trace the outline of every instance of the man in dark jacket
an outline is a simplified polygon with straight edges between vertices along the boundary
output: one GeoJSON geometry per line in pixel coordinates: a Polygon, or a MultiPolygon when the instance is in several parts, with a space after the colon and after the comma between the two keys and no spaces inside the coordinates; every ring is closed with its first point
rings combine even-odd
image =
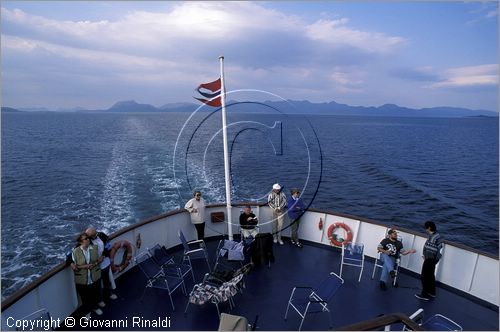
{"type": "Polygon", "coordinates": [[[303,214],[305,210],[305,205],[300,195],[300,189],[292,189],[291,194],[292,196],[289,198],[287,203],[288,207],[288,215],[290,219],[291,227],[291,243],[302,249],[302,245],[299,241],[298,232],[299,227],[300,219],[303,214]]]}
{"type": "Polygon", "coordinates": [[[258,229],[256,227],[258,223],[258,220],[255,215],[252,211],[250,206],[245,206],[244,211],[240,216],[239,220],[241,231],[243,238],[248,238],[250,237],[255,238],[258,233],[258,229]]]}
{"type": "Polygon", "coordinates": [[[437,233],[437,229],[435,223],[431,221],[426,221],[424,226],[429,236],[423,247],[423,255],[424,261],[422,267],[421,276],[422,290],[420,294],[415,294],[415,297],[427,301],[436,296],[435,279],[435,267],[441,257],[441,250],[443,246],[443,240],[439,233],[437,233]]]}

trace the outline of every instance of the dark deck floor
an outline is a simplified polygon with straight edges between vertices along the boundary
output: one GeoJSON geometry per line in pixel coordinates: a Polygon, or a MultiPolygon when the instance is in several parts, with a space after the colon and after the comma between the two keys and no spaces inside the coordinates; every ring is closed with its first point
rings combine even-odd
{"type": "MultiPolygon", "coordinates": [[[[333,329],[388,313],[401,312],[409,315],[419,308],[424,308],[426,315],[440,313],[454,320],[463,326],[464,330],[489,330],[498,331],[499,325],[498,307],[493,310],[443,288],[438,288],[436,298],[428,302],[419,300],[414,297],[420,286],[419,278],[404,273],[399,275],[399,288],[388,287],[386,291],[380,290],[377,274],[374,281],[371,278],[373,263],[366,262],[361,282],[357,281],[359,269],[345,266],[343,276],[345,283],[329,304],[332,311],[333,329]]],[[[245,277],[246,289],[235,297],[236,307],[230,313],[236,315],[245,316],[251,323],[258,314],[257,328],[261,330],[297,330],[300,323],[300,317],[292,311],[287,321],[283,319],[291,289],[296,285],[316,285],[331,271],[338,274],[340,266],[340,251],[308,244],[301,249],[293,246],[285,238],[285,246],[274,245],[275,262],[271,267],[261,266],[254,269],[245,277]]],[[[113,328],[117,330],[133,329],[142,330],[217,330],[219,322],[215,306],[209,303],[202,306],[190,305],[188,313],[184,314],[187,298],[179,289],[174,294],[175,311],[173,311],[166,292],[159,289],[147,289],[142,301],[139,300],[143,292],[145,279],[136,267],[117,280],[116,294],[119,298],[111,302],[103,309],[104,315],[94,317],[100,321],[116,319],[122,319],[128,322],[128,327],[113,328]],[[149,319],[170,319],[170,328],[132,327],[132,317],[143,317],[149,319]]],[[[308,315],[304,323],[303,330],[326,330],[330,327],[327,312],[308,315]]],[[[194,264],[197,283],[201,281],[208,267],[202,262],[197,260],[194,264]]],[[[208,245],[211,259],[214,260],[217,241],[209,241],[208,245]]],[[[186,279],[186,286],[189,293],[193,286],[192,278],[188,275],[186,279]]],[[[221,305],[221,312],[228,312],[228,305],[221,305]]],[[[103,327],[96,327],[95,330],[114,329],[103,327]]]]}

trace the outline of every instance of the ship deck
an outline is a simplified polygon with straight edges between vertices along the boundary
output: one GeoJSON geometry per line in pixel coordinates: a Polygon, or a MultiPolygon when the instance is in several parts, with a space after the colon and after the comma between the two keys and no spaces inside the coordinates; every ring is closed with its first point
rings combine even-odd
{"type": "MultiPolygon", "coordinates": [[[[426,317],[438,313],[446,316],[460,324],[464,330],[486,330],[499,331],[499,318],[498,307],[486,305],[455,291],[438,286],[437,297],[428,301],[422,301],[413,296],[420,290],[420,281],[417,276],[403,271],[398,277],[398,287],[389,286],[385,292],[379,288],[378,273],[372,281],[373,262],[367,259],[360,283],[358,282],[359,268],[345,266],[342,276],[345,282],[329,304],[334,329],[385,314],[400,312],[409,315],[423,307],[426,317]]],[[[229,304],[220,304],[220,311],[246,317],[251,324],[258,315],[257,330],[298,330],[300,318],[294,311],[290,311],[288,319],[283,320],[290,292],[294,286],[315,286],[330,272],[339,273],[341,255],[338,249],[307,243],[301,248],[291,245],[287,238],[284,245],[273,245],[275,260],[269,268],[267,265],[256,267],[245,277],[245,289],[234,297],[236,307],[229,312],[229,304]]],[[[166,290],[148,288],[142,298],[145,280],[139,268],[135,267],[116,280],[118,299],[108,302],[103,315],[93,317],[98,321],[102,322],[120,319],[127,322],[127,326],[111,327],[98,326],[84,329],[105,330],[218,330],[219,321],[215,305],[208,303],[201,306],[191,304],[186,315],[184,311],[188,299],[179,289],[172,293],[176,311],[173,311],[166,290]],[[171,327],[165,328],[161,327],[133,326],[131,317],[142,317],[149,320],[168,319],[171,327]]],[[[302,330],[329,330],[329,322],[327,313],[322,312],[307,315],[302,330]]],[[[201,281],[208,270],[204,261],[194,261],[193,265],[197,283],[201,281]]],[[[218,239],[210,239],[207,244],[213,266],[218,239]]],[[[190,292],[194,284],[189,274],[185,278],[187,291],[190,292]]],[[[181,255],[179,246],[174,254],[177,258],[181,255]]],[[[392,327],[401,330],[401,325],[392,327]]]]}

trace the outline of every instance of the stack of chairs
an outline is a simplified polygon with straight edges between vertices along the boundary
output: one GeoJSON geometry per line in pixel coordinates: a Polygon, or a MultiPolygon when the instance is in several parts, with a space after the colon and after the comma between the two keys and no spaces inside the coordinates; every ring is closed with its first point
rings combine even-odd
{"type": "Polygon", "coordinates": [[[233,298],[237,293],[242,292],[245,286],[243,278],[250,271],[252,266],[251,264],[248,264],[230,273],[231,272],[217,273],[217,272],[205,274],[203,282],[194,285],[189,297],[185,310],[185,313],[187,313],[189,305],[192,304],[202,305],[206,303],[213,303],[216,307],[219,318],[220,316],[219,304],[228,302],[231,310],[235,305],[233,298]]]}

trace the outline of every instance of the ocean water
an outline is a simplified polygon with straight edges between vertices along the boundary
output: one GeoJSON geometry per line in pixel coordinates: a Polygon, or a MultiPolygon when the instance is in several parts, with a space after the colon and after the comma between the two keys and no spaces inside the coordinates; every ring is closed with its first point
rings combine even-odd
{"type": "MultiPolygon", "coordinates": [[[[294,187],[301,188],[307,205],[361,216],[420,231],[425,220],[434,220],[445,238],[498,255],[499,182],[498,118],[456,118],[452,119],[418,118],[349,117],[316,115],[292,116],[266,110],[256,114],[244,114],[233,108],[228,116],[233,193],[233,201],[263,201],[273,183],[278,182],[285,186],[285,192],[294,187]]],[[[66,252],[73,246],[76,235],[90,225],[109,233],[141,220],[183,206],[194,188],[201,189],[207,203],[224,202],[224,178],[220,113],[146,113],[2,113],[2,200],[1,204],[2,276],[2,299],[62,262],[66,252]]]]}

